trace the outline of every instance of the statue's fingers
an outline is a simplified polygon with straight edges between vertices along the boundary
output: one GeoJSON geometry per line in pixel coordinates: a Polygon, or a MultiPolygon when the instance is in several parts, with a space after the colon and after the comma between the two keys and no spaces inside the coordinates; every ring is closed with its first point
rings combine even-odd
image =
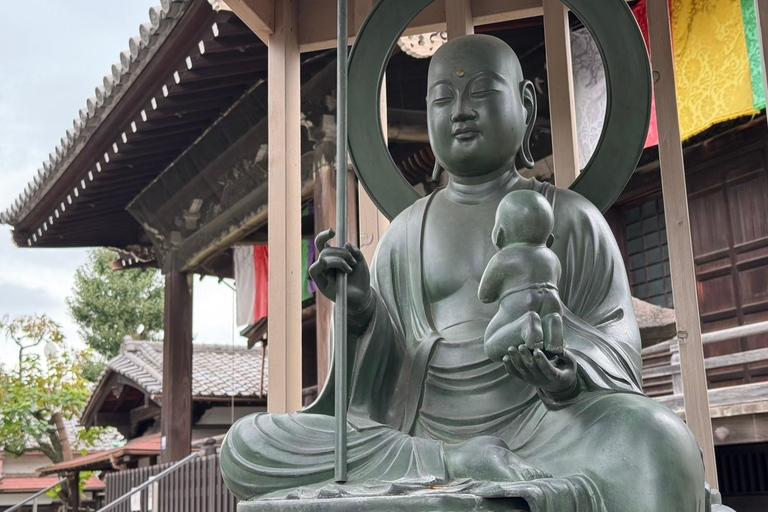
{"type": "Polygon", "coordinates": [[[310,266],[308,270],[309,276],[315,283],[319,287],[320,287],[322,290],[327,283],[327,278],[323,272],[327,266],[327,262],[324,260],[318,260],[310,266]]]}
{"type": "Polygon", "coordinates": [[[322,252],[326,247],[328,241],[335,237],[335,231],[332,229],[328,229],[318,234],[315,240],[315,244],[318,254],[322,252]]]}
{"type": "Polygon", "coordinates": [[[509,355],[505,355],[502,359],[505,369],[509,375],[513,376],[522,380],[522,376],[518,370],[512,362],[509,355]]]}
{"type": "Polygon", "coordinates": [[[348,242],[344,247],[347,249],[358,262],[364,260],[364,256],[362,252],[359,248],[352,244],[348,242]]]}
{"type": "Polygon", "coordinates": [[[335,255],[331,255],[325,259],[328,269],[336,269],[348,274],[352,273],[353,267],[343,258],[335,255]]]}
{"type": "Polygon", "coordinates": [[[511,346],[508,350],[508,355],[511,363],[515,368],[520,378],[526,381],[530,381],[530,376],[525,363],[522,358],[520,352],[517,347],[511,346]]]}
{"type": "Polygon", "coordinates": [[[575,370],[578,366],[577,360],[573,354],[569,350],[564,350],[562,354],[558,355],[558,357],[564,364],[567,369],[575,370]]]}
{"type": "Polygon", "coordinates": [[[520,345],[518,348],[518,351],[522,360],[529,372],[533,372],[537,369],[537,365],[532,355],[531,350],[524,345],[520,345]]]}
{"type": "Polygon", "coordinates": [[[553,381],[557,379],[558,375],[556,370],[546,356],[541,350],[537,349],[533,353],[533,357],[538,367],[541,372],[549,381],[553,381]]]}
{"type": "Polygon", "coordinates": [[[327,247],[320,255],[320,259],[324,259],[328,260],[332,258],[344,260],[350,267],[354,267],[357,263],[357,261],[353,255],[345,248],[327,247]]]}

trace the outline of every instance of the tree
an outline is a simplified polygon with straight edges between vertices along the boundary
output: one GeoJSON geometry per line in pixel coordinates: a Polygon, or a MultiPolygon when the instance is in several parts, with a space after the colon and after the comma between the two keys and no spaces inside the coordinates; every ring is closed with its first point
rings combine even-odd
{"type": "Polygon", "coordinates": [[[140,270],[113,271],[109,265],[115,258],[114,253],[104,248],[91,251],[87,262],[76,271],[73,296],[67,299],[71,315],[79,327],[79,332],[89,347],[108,359],[116,355],[125,336],[140,337],[147,340],[160,340],[163,327],[164,287],[158,271],[153,269],[140,270]]]}
{"type": "MultiPolygon", "coordinates": [[[[67,351],[63,345],[64,339],[58,324],[44,316],[24,316],[13,319],[5,317],[0,321],[0,331],[19,346],[19,368],[0,367],[0,449],[18,457],[31,450],[39,450],[49,458],[54,464],[72,459],[75,451],[92,447],[106,432],[104,428],[68,429],[67,425],[78,417],[88,400],[91,386],[83,376],[83,370],[90,357],[89,351],[67,351]],[[41,345],[46,342],[45,358],[36,353],[24,353],[27,348],[41,345]]],[[[71,507],[75,496],[79,491],[73,478],[58,491],[61,502],[71,507]]]]}

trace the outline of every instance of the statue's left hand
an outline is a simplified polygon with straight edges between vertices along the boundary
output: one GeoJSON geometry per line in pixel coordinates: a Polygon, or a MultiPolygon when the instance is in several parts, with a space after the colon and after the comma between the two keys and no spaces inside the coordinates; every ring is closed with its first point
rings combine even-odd
{"type": "Polygon", "coordinates": [[[508,354],[503,357],[503,363],[508,373],[542,390],[556,399],[565,400],[573,398],[579,391],[579,385],[577,371],[578,364],[576,360],[568,350],[564,349],[562,354],[551,359],[540,349],[530,349],[524,344],[517,346],[511,346],[508,350],[508,354]]]}

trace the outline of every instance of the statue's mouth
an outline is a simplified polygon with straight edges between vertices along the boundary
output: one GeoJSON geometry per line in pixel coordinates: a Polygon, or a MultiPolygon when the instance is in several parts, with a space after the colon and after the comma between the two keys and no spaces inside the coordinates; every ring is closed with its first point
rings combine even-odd
{"type": "Polygon", "coordinates": [[[480,135],[479,131],[473,128],[467,127],[462,127],[454,130],[452,134],[455,138],[461,141],[466,141],[471,140],[476,138],[480,135]]]}

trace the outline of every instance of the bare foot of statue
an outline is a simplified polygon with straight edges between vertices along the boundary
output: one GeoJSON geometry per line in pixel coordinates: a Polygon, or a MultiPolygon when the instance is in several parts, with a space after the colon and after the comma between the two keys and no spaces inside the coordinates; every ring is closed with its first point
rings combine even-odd
{"type": "Polygon", "coordinates": [[[452,479],[469,478],[479,481],[516,482],[551,477],[551,475],[532,466],[509,450],[508,446],[501,439],[491,436],[481,436],[459,444],[447,445],[445,454],[447,468],[452,479]]]}

